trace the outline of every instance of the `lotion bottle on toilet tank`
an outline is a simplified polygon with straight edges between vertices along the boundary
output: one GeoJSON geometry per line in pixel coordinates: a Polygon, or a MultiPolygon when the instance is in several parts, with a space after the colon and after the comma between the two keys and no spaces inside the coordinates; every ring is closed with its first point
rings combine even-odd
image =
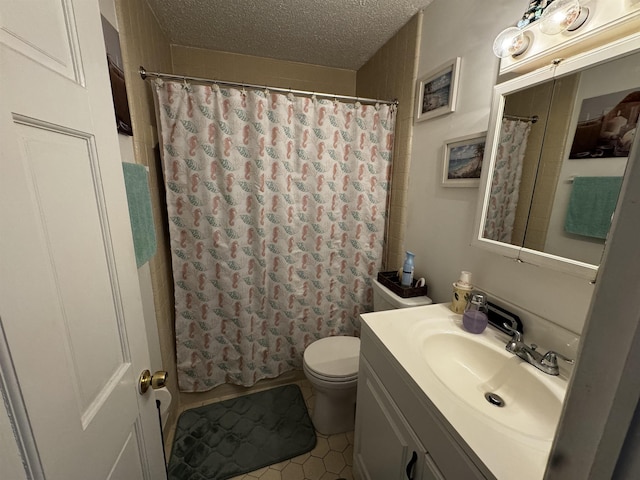
{"type": "Polygon", "coordinates": [[[412,252],[406,251],[406,255],[402,270],[401,285],[404,286],[411,286],[413,281],[414,267],[414,256],[415,256],[412,252]]]}

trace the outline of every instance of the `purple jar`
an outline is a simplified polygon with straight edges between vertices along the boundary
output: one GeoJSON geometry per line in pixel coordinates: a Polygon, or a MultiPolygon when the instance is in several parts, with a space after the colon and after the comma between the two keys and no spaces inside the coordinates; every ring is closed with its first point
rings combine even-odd
{"type": "Polygon", "coordinates": [[[470,300],[468,302],[463,315],[463,326],[468,332],[476,334],[482,333],[488,325],[488,315],[487,317],[488,309],[486,303],[486,295],[479,293],[472,293],[470,300]]]}

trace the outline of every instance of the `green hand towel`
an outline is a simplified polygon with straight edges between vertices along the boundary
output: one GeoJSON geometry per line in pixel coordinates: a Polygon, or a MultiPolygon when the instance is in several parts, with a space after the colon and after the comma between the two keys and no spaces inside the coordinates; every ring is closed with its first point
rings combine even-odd
{"type": "Polygon", "coordinates": [[[148,174],[146,168],[142,165],[127,163],[123,163],[124,178],[133,237],[137,268],[139,268],[151,258],[155,254],[157,246],[154,221],[152,211],[151,200],[148,182],[148,174]]]}
{"type": "Polygon", "coordinates": [[[610,228],[612,215],[616,206],[622,182],[622,177],[574,177],[565,223],[565,232],[601,239],[605,239],[610,228]]]}

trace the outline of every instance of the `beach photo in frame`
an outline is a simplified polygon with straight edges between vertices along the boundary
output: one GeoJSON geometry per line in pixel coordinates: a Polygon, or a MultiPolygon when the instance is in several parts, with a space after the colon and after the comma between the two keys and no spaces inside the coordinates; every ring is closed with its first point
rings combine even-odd
{"type": "Polygon", "coordinates": [[[461,62],[461,58],[457,57],[435,69],[418,79],[417,83],[416,106],[416,122],[422,121],[446,114],[455,111],[457,95],[458,78],[461,62]]]}
{"type": "Polygon", "coordinates": [[[485,148],[486,139],[487,131],[447,140],[444,145],[442,185],[446,187],[477,187],[479,184],[485,148]]]}

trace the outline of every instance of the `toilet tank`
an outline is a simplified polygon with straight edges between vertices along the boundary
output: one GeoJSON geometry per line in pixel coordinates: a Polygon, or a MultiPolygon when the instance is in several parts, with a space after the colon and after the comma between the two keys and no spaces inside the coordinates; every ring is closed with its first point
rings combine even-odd
{"type": "Polygon", "coordinates": [[[376,279],[372,279],[373,283],[373,301],[374,311],[380,311],[413,307],[431,304],[434,302],[427,296],[423,296],[403,298],[393,292],[378,282],[376,279]]]}

